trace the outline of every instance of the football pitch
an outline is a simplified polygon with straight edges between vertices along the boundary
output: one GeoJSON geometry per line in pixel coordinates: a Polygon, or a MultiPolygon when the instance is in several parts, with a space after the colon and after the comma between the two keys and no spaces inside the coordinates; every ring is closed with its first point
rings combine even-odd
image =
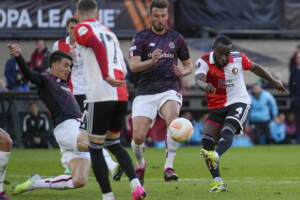
{"type": "MultiPolygon", "coordinates": [[[[263,146],[248,148],[231,148],[221,159],[221,173],[225,182],[228,186],[228,192],[216,193],[212,193],[208,192],[212,180],[203,160],[199,155],[200,147],[183,147],[179,148],[175,161],[175,169],[180,178],[178,182],[171,182],[165,183],[163,180],[163,172],[165,149],[160,149],[148,148],[145,152],[145,156],[147,163],[147,167],[145,177],[145,187],[148,192],[147,200],[234,200],[275,200],[279,199],[288,200],[293,200],[300,199],[300,145],[295,146],[263,146]]],[[[25,181],[32,173],[38,173],[43,177],[56,176],[65,172],[60,162],[60,153],[57,149],[53,150],[13,150],[8,164],[6,180],[11,184],[4,187],[9,197],[14,200],[98,200],[102,199],[99,187],[91,171],[90,177],[87,185],[83,188],[70,190],[50,190],[46,189],[29,192],[14,196],[11,195],[11,187],[16,184],[25,181]]],[[[131,200],[130,190],[127,178],[123,174],[123,179],[119,182],[115,182],[111,181],[116,200],[131,200]]],[[[132,155],[131,149],[126,150],[132,155]]]]}

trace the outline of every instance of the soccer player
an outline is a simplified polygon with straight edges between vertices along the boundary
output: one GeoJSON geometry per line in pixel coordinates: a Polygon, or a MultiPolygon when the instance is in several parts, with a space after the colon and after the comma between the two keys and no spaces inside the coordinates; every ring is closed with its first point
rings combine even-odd
{"type": "Polygon", "coordinates": [[[8,133],[4,131],[4,130],[0,128],[0,200],[9,200],[9,199],[4,193],[3,188],[3,184],[5,180],[6,172],[6,166],[8,161],[12,146],[12,141],[8,133]]]}
{"type": "MultiPolygon", "coordinates": [[[[174,119],[178,118],[182,102],[180,78],[191,73],[193,68],[187,46],[182,36],[178,33],[166,28],[168,17],[168,1],[164,0],[153,0],[150,5],[150,12],[151,28],[143,30],[136,35],[129,50],[130,58],[130,68],[132,72],[137,73],[138,79],[136,85],[136,96],[133,102],[132,110],[133,126],[133,139],[131,145],[136,158],[137,166],[136,173],[143,184],[146,165],[144,157],[144,144],[148,129],[153,124],[158,113],[165,121],[168,127],[174,119]],[[177,66],[178,58],[179,58],[183,66],[177,66]]],[[[166,141],[166,160],[164,170],[164,181],[178,180],[178,176],[174,172],[173,163],[176,153],[178,144],[171,138],[168,131],[166,141]]]]}
{"type": "Polygon", "coordinates": [[[103,147],[106,146],[113,154],[117,159],[123,171],[125,172],[129,179],[132,192],[132,200],[145,199],[146,192],[140,183],[137,177],[130,157],[127,151],[120,145],[120,132],[123,126],[127,108],[128,94],[124,78],[126,72],[126,68],[123,56],[120,48],[118,39],[114,33],[102,24],[96,20],[98,16],[97,2],[94,0],[79,0],[76,6],[78,19],[80,23],[75,27],[74,32],[75,39],[78,44],[78,49],[83,58],[84,66],[84,79],[86,88],[87,108],[85,112],[87,124],[86,128],[89,133],[89,150],[91,157],[93,171],[102,191],[103,200],[113,200],[114,196],[109,182],[107,165],[103,156],[103,147]]]}
{"type": "MultiPolygon", "coordinates": [[[[79,53],[76,47],[75,38],[73,33],[74,29],[78,22],[73,16],[67,20],[66,26],[66,30],[69,34],[66,38],[56,41],[53,46],[53,51],[60,50],[70,54],[74,60],[74,64],[72,65],[71,74],[69,77],[68,83],[69,87],[73,93],[80,107],[81,112],[84,113],[84,100],[86,99],[85,95],[85,91],[83,73],[83,59],[79,53]]],[[[104,157],[112,176],[114,181],[118,181],[120,180],[123,172],[120,167],[118,163],[114,162],[108,152],[104,148],[103,150],[104,157]]]]}
{"type": "Polygon", "coordinates": [[[200,155],[204,157],[209,170],[215,182],[210,190],[212,192],[217,192],[226,191],[226,185],[224,184],[220,174],[219,165],[219,159],[230,147],[232,145],[233,137],[242,131],[244,122],[246,121],[250,106],[250,99],[246,89],[243,74],[243,70],[248,70],[272,83],[275,88],[282,92],[286,92],[286,90],[281,82],[272,77],[263,67],[258,64],[254,63],[245,56],[245,54],[238,52],[232,52],[232,41],[226,36],[218,36],[213,44],[212,51],[203,55],[196,63],[196,70],[195,74],[196,78],[196,82],[206,93],[208,107],[211,111],[205,123],[203,130],[202,143],[203,147],[200,151],[200,155]]]}
{"type": "Polygon", "coordinates": [[[38,95],[50,111],[54,124],[54,134],[57,142],[58,142],[62,156],[61,160],[63,165],[67,167],[71,170],[72,175],[62,175],[52,178],[42,179],[38,174],[34,175],[25,182],[16,186],[12,192],[14,195],[31,190],[43,188],[56,189],[69,189],[82,187],[87,183],[90,166],[90,157],[88,152],[88,138],[86,133],[79,131],[81,114],[79,106],[74,96],[68,87],[66,80],[68,77],[71,70],[72,58],[70,55],[60,51],[55,51],[49,56],[50,72],[42,74],[38,72],[30,70],[22,56],[20,47],[16,44],[9,44],[8,47],[11,55],[14,56],[25,78],[35,83],[38,89],[38,95]]]}

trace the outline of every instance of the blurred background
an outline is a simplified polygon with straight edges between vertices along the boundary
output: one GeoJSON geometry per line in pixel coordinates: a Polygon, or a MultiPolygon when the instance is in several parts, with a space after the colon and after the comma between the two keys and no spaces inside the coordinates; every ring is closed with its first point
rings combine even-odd
{"type": "MultiPolygon", "coordinates": [[[[300,22],[300,1],[296,0],[220,0],[216,1],[206,0],[170,0],[169,17],[168,27],[177,31],[183,35],[188,45],[193,63],[206,52],[210,51],[213,40],[219,34],[225,34],[232,38],[234,45],[234,50],[243,52],[253,61],[266,67],[274,76],[283,81],[290,92],[286,94],[277,93],[270,84],[250,73],[245,71],[245,80],[253,101],[253,105],[248,122],[244,129],[244,134],[234,140],[234,146],[249,146],[265,144],[299,144],[300,140],[300,22]]],[[[0,0],[0,126],[9,132],[14,141],[14,146],[20,148],[55,148],[57,145],[52,133],[53,129],[50,114],[37,96],[35,86],[24,78],[13,58],[10,58],[6,47],[8,43],[17,42],[23,46],[23,54],[31,69],[43,72],[48,70],[47,57],[51,51],[54,42],[67,36],[65,28],[67,19],[72,17],[75,11],[76,0],[0,0]]],[[[150,26],[148,11],[150,0],[98,0],[99,8],[99,20],[117,34],[125,59],[128,60],[128,50],[135,33],[150,26]]],[[[208,111],[204,93],[194,85],[194,75],[182,79],[183,105],[181,115],[192,121],[195,129],[194,134],[190,141],[181,145],[200,145],[203,123],[207,116],[208,111]]],[[[164,147],[166,128],[164,121],[158,118],[148,135],[148,146],[164,147]]],[[[131,104],[129,103],[126,125],[122,134],[122,143],[129,146],[132,133],[131,114],[131,104]]],[[[134,99],[134,87],[128,78],[128,86],[131,94],[130,99],[134,99]]]]}

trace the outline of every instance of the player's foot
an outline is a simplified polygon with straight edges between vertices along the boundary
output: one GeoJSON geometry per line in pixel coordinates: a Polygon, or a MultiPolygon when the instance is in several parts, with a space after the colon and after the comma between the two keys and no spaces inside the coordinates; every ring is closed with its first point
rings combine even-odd
{"type": "Polygon", "coordinates": [[[138,186],[135,190],[135,191],[132,192],[132,200],[138,200],[145,199],[146,197],[146,191],[142,186],[138,186]]]}
{"type": "Polygon", "coordinates": [[[211,190],[210,188],[210,192],[222,192],[227,191],[227,189],[226,184],[222,183],[219,181],[215,181],[212,185],[211,190]]]}
{"type": "Polygon", "coordinates": [[[218,156],[217,156],[215,151],[208,151],[202,148],[200,151],[200,156],[202,156],[208,163],[209,168],[212,169],[216,169],[218,166],[218,156]]]}
{"type": "Polygon", "coordinates": [[[143,168],[136,168],[136,174],[142,186],[144,185],[144,177],[146,166],[146,160],[143,168]]]}
{"type": "Polygon", "coordinates": [[[122,173],[123,175],[123,170],[121,168],[119,164],[114,168],[112,175],[113,180],[116,181],[120,181],[121,179],[122,173]]]}
{"type": "Polygon", "coordinates": [[[178,180],[178,176],[175,172],[174,174],[174,170],[172,168],[168,168],[164,170],[164,179],[166,182],[169,181],[176,181],[178,180]]]}
{"type": "Polygon", "coordinates": [[[10,200],[5,194],[4,192],[0,192],[0,200],[10,200]]]}
{"type": "Polygon", "coordinates": [[[21,184],[16,185],[13,189],[12,194],[15,195],[19,194],[24,192],[34,190],[31,188],[30,187],[35,180],[40,179],[42,178],[37,174],[35,174],[30,177],[32,178],[30,178],[25,182],[21,184]]]}

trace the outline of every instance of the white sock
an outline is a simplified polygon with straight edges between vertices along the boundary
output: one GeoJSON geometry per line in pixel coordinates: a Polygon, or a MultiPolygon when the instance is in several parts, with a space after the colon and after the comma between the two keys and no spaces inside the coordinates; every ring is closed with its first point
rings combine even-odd
{"type": "Polygon", "coordinates": [[[110,193],[106,193],[102,195],[103,199],[104,200],[114,200],[114,197],[113,192],[108,192],[110,193]]]}
{"type": "Polygon", "coordinates": [[[6,172],[6,167],[10,153],[11,152],[6,152],[0,151],[0,192],[3,192],[3,184],[5,180],[6,172]]]}
{"type": "Polygon", "coordinates": [[[130,181],[131,191],[135,191],[137,187],[141,185],[139,179],[137,178],[135,178],[130,181]]]}
{"type": "Polygon", "coordinates": [[[221,177],[216,177],[212,180],[217,181],[219,181],[222,185],[223,183],[223,181],[221,177]]]}
{"type": "Polygon", "coordinates": [[[143,143],[139,145],[137,145],[134,141],[133,139],[131,143],[131,144],[133,152],[136,158],[137,167],[139,168],[143,168],[145,164],[144,156],[144,152],[143,147],[144,149],[144,143],[143,143]]]}
{"type": "Polygon", "coordinates": [[[31,185],[28,189],[30,190],[33,189],[45,188],[54,189],[70,189],[75,188],[72,180],[72,176],[68,175],[59,175],[59,176],[51,178],[43,179],[36,179],[31,185]]]}
{"type": "Polygon", "coordinates": [[[169,129],[167,133],[166,146],[166,160],[164,169],[171,168],[173,169],[173,164],[176,154],[178,145],[177,141],[176,143],[170,136],[169,131],[169,129]]]}
{"type": "Polygon", "coordinates": [[[110,171],[112,174],[115,168],[118,164],[112,159],[110,155],[106,149],[103,149],[103,154],[107,165],[109,170],[110,170],[110,171]]]}

